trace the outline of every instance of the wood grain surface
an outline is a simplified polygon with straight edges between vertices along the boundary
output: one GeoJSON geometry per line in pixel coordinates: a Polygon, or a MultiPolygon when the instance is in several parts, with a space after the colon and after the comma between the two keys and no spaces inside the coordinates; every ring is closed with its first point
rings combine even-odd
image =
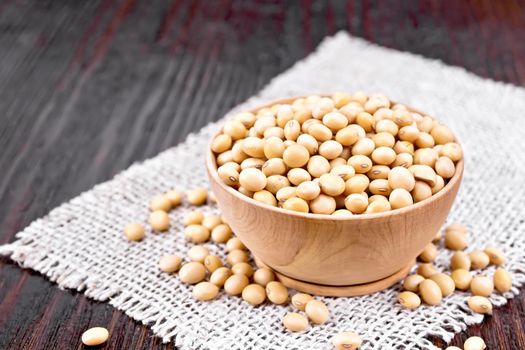
{"type": "MultiPolygon", "coordinates": [[[[0,244],[12,241],[15,233],[54,207],[122,170],[135,161],[147,158],[180,141],[190,132],[221,116],[230,108],[256,92],[273,77],[313,50],[323,37],[341,29],[379,44],[443,60],[447,63],[462,66],[482,76],[525,86],[525,2],[516,0],[426,1],[305,1],[92,0],[88,1],[46,0],[1,0],[0,9],[0,244]]],[[[38,274],[20,268],[6,259],[0,259],[0,349],[82,349],[79,339],[84,329],[97,325],[108,327],[112,336],[102,349],[173,349],[173,344],[164,345],[144,326],[130,319],[107,304],[94,302],[73,291],[62,291],[38,274]]],[[[453,344],[461,344],[468,335],[482,335],[491,349],[525,349],[525,297],[523,293],[479,326],[471,327],[455,337],[453,344]]]]}

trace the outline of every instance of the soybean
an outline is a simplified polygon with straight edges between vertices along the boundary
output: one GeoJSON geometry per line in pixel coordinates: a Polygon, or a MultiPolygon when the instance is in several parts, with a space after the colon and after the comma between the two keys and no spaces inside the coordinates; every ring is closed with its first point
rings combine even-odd
{"type": "Polygon", "coordinates": [[[275,281],[270,281],[266,286],[266,293],[267,297],[272,303],[277,304],[284,304],[288,299],[288,290],[281,282],[275,281]]]}
{"type": "Polygon", "coordinates": [[[176,272],[180,268],[182,260],[179,256],[173,255],[163,255],[159,261],[159,267],[161,271],[169,273],[176,272]]]}
{"type": "Polygon", "coordinates": [[[293,295],[291,301],[293,306],[302,311],[305,311],[306,304],[314,298],[310,295],[305,293],[295,293],[297,294],[293,295]]]}
{"type": "Polygon", "coordinates": [[[224,289],[227,294],[232,295],[240,295],[245,287],[249,284],[249,279],[245,276],[247,275],[240,274],[236,275],[233,275],[226,279],[225,283],[224,284],[224,289]]]}
{"type": "Polygon", "coordinates": [[[303,315],[298,313],[295,313],[291,312],[293,313],[288,313],[283,317],[282,321],[284,326],[288,331],[295,332],[301,332],[307,329],[308,327],[308,322],[307,318],[303,315]]]}
{"type": "Polygon", "coordinates": [[[253,275],[253,279],[255,283],[259,284],[264,287],[266,287],[268,283],[274,280],[275,278],[273,271],[267,268],[260,268],[255,271],[253,275]]]}
{"type": "Polygon", "coordinates": [[[362,341],[361,337],[357,334],[353,332],[349,331],[345,331],[338,334],[332,338],[332,342],[337,350],[354,350],[358,349],[361,345],[362,341]]]}
{"type": "Polygon", "coordinates": [[[495,287],[497,291],[501,293],[505,293],[511,290],[512,284],[512,278],[509,272],[501,268],[497,268],[495,272],[493,278],[494,287],[495,287]]]}
{"type": "Polygon", "coordinates": [[[313,323],[318,324],[324,324],[328,320],[329,316],[329,311],[326,305],[322,301],[316,300],[312,300],[307,303],[305,307],[305,311],[308,317],[313,323]]]}
{"type": "Polygon", "coordinates": [[[179,277],[182,282],[188,284],[195,284],[202,281],[205,277],[206,273],[206,270],[203,264],[198,262],[190,262],[185,264],[180,268],[179,273],[179,277]]]}
{"type": "Polygon", "coordinates": [[[494,289],[494,285],[493,280],[485,276],[477,276],[472,279],[472,280],[470,284],[470,289],[473,295],[476,295],[488,297],[492,293],[494,289]]]}
{"type": "Polygon", "coordinates": [[[197,284],[193,287],[193,296],[197,299],[203,301],[208,301],[214,299],[218,294],[219,290],[218,286],[212,283],[204,281],[197,284]]]}
{"type": "Polygon", "coordinates": [[[419,296],[413,292],[409,291],[405,291],[401,293],[400,292],[398,299],[399,303],[404,307],[409,309],[413,309],[418,307],[421,303],[421,300],[419,296]]]}
{"type": "Polygon", "coordinates": [[[82,335],[81,339],[83,344],[87,346],[97,346],[102,344],[106,342],[109,337],[109,333],[107,329],[103,327],[94,327],[85,331],[82,335]]]}
{"type": "Polygon", "coordinates": [[[486,297],[480,296],[470,296],[467,301],[469,308],[473,311],[477,313],[484,314],[492,314],[493,307],[492,306],[491,302],[486,297]]]}
{"type": "Polygon", "coordinates": [[[437,305],[441,303],[442,297],[442,293],[440,289],[438,284],[432,280],[427,279],[420,283],[419,288],[420,293],[422,298],[424,302],[430,305],[437,305]]]}
{"type": "Polygon", "coordinates": [[[247,302],[250,304],[255,306],[263,303],[266,298],[266,293],[264,288],[258,284],[248,284],[242,291],[242,298],[247,302]]]}
{"type": "Polygon", "coordinates": [[[135,241],[139,241],[143,239],[145,235],[143,225],[138,223],[129,223],[124,229],[124,234],[128,240],[135,241]]]}

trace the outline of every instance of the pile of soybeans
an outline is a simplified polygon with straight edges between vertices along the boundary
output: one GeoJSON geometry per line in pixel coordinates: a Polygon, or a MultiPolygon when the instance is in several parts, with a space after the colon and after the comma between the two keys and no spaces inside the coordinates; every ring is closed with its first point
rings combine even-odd
{"type": "Polygon", "coordinates": [[[405,207],[424,200],[439,192],[456,173],[456,165],[462,158],[463,152],[450,129],[429,116],[420,114],[379,94],[369,96],[361,92],[353,94],[337,93],[330,97],[323,97],[315,95],[263,108],[254,113],[243,111],[225,124],[210,146],[216,157],[218,175],[222,181],[245,195],[265,204],[299,212],[344,216],[357,214],[382,212],[405,207]]]}

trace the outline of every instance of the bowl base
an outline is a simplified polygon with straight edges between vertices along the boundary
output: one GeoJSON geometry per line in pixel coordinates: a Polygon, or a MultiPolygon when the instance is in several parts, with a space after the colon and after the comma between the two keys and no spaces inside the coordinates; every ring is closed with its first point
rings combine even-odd
{"type": "MultiPolygon", "coordinates": [[[[279,281],[289,288],[295,289],[301,292],[322,296],[334,296],[341,297],[356,296],[370,294],[383,290],[393,285],[404,278],[415,264],[415,260],[413,262],[395,273],[382,279],[367,283],[353,285],[339,286],[334,286],[311,283],[295,279],[280,273],[272,269],[279,281]]],[[[259,267],[271,268],[262,262],[261,260],[254,256],[255,263],[259,267]]]]}

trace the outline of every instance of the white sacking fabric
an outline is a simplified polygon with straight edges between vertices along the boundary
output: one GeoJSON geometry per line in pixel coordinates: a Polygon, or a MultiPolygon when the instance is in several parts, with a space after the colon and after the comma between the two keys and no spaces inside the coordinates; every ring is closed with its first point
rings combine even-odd
{"type": "MultiPolygon", "coordinates": [[[[204,161],[205,149],[218,124],[212,123],[180,144],[143,163],[133,165],[110,181],[99,185],[55,209],[17,234],[17,241],[0,248],[0,254],[7,255],[23,266],[41,272],[61,287],[75,289],[97,300],[105,300],[131,317],[151,326],[153,332],[167,342],[172,341],[182,349],[331,349],[330,339],[340,331],[353,330],[364,338],[362,349],[435,349],[427,336],[438,336],[447,341],[468,325],[482,322],[483,316],[471,313],[466,303],[468,293],[457,292],[443,300],[440,306],[422,306],[415,310],[404,310],[396,302],[400,285],[367,296],[348,298],[323,298],[331,312],[330,321],[321,326],[313,326],[303,333],[286,333],[280,320],[292,306],[276,306],[269,303],[254,308],[237,297],[230,297],[221,292],[220,297],[212,302],[197,302],[191,295],[192,287],[182,284],[176,275],[161,273],[157,266],[160,255],[174,252],[184,257],[191,245],[184,238],[182,221],[187,212],[193,209],[185,204],[170,213],[171,227],[168,233],[153,233],[148,229],[145,240],[139,243],[126,241],[121,230],[127,223],[146,220],[151,196],[173,188],[184,190],[207,185],[204,161]]],[[[513,290],[504,296],[494,293],[490,299],[497,306],[518,293],[517,287],[525,282],[525,213],[523,203],[525,197],[524,174],[525,89],[481,78],[462,69],[411,54],[380,47],[342,32],[323,41],[315,52],[272,80],[259,94],[238,107],[236,111],[284,96],[345,91],[382,92],[391,98],[426,112],[447,124],[458,136],[464,148],[466,166],[463,184],[449,219],[467,224],[470,230],[470,249],[483,249],[488,243],[500,247],[506,254],[508,261],[505,266],[512,274],[514,282],[513,290]]],[[[436,265],[447,272],[451,252],[441,249],[436,265]]],[[[225,247],[208,242],[209,250],[224,257],[225,247]]],[[[217,208],[212,205],[199,208],[207,214],[217,212],[217,208]]],[[[485,272],[492,277],[493,267],[485,272]]]]}

